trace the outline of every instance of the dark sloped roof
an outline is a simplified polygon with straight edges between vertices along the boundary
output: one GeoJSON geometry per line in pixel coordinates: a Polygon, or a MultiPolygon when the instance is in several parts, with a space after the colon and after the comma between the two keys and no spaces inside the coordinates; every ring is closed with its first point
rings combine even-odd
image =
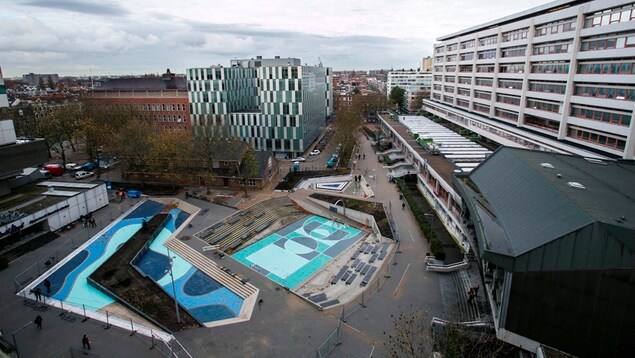
{"type": "Polygon", "coordinates": [[[150,90],[187,90],[185,77],[174,77],[168,80],[161,77],[146,77],[134,78],[123,78],[109,79],[105,82],[101,82],[101,86],[95,86],[94,91],[109,91],[150,90]]]}
{"type": "Polygon", "coordinates": [[[500,237],[490,243],[490,250],[506,255],[517,256],[540,246],[594,222],[602,222],[624,227],[628,230],[635,230],[635,165],[623,163],[609,162],[598,164],[582,158],[545,152],[538,152],[513,148],[501,148],[470,173],[468,178],[478,189],[482,197],[476,199],[483,202],[505,234],[507,243],[502,243],[500,237]],[[585,188],[572,187],[569,182],[581,183],[585,188]],[[542,166],[547,162],[551,166],[542,166]]]}

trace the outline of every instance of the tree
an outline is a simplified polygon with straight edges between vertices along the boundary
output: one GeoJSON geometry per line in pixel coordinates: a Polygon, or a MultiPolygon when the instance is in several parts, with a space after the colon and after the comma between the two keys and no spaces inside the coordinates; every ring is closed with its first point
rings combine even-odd
{"type": "Polygon", "coordinates": [[[47,88],[51,89],[55,89],[54,81],[53,80],[51,75],[49,75],[47,79],[47,88]]]}
{"type": "Polygon", "coordinates": [[[117,153],[122,163],[121,168],[125,171],[137,171],[146,174],[148,171],[152,146],[151,136],[154,128],[150,122],[139,120],[132,120],[124,126],[121,132],[114,139],[113,143],[117,148],[117,153]]]}
{"type": "Polygon", "coordinates": [[[335,129],[334,138],[338,144],[342,145],[339,155],[339,159],[349,159],[356,141],[356,133],[361,125],[361,117],[360,113],[350,110],[345,110],[337,113],[336,119],[333,123],[335,129]]]}
{"type": "MultiPolygon", "coordinates": [[[[394,332],[390,334],[383,333],[387,336],[387,342],[383,343],[390,349],[391,356],[400,356],[404,355],[411,358],[420,358],[429,357],[432,346],[432,340],[425,326],[425,322],[427,319],[427,312],[421,309],[417,309],[410,312],[400,312],[398,316],[390,315],[393,319],[394,332]]],[[[409,308],[413,309],[412,304],[409,308]]]]}
{"type": "Polygon", "coordinates": [[[429,97],[429,91],[420,91],[416,92],[409,106],[408,110],[411,112],[418,112],[423,106],[423,99],[429,97]]]}
{"type": "Polygon", "coordinates": [[[240,182],[243,186],[246,198],[248,195],[247,188],[249,183],[251,179],[255,178],[259,173],[259,162],[256,154],[254,149],[249,144],[246,149],[243,153],[242,159],[237,166],[237,169],[240,182]]]}
{"type": "Polygon", "coordinates": [[[45,85],[42,77],[39,77],[38,80],[38,88],[39,90],[43,90],[45,89],[45,85]]]}
{"type": "Polygon", "coordinates": [[[405,90],[398,86],[396,86],[392,88],[390,92],[389,97],[391,101],[394,106],[399,107],[403,106],[405,98],[405,90]]]}

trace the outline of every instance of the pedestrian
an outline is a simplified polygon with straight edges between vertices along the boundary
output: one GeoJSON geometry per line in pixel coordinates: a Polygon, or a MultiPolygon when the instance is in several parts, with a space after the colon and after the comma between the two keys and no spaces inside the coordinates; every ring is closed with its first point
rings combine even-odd
{"type": "Polygon", "coordinates": [[[96,227],[96,222],[94,218],[92,216],[89,220],[90,226],[94,228],[96,227]]]}
{"type": "Polygon", "coordinates": [[[363,159],[365,159],[365,154],[363,154],[363,159]]]}
{"type": "Polygon", "coordinates": [[[35,297],[36,297],[36,301],[39,302],[41,299],[41,289],[38,287],[36,287],[34,291],[35,297]]]}
{"type": "Polygon", "coordinates": [[[43,318],[39,315],[37,315],[34,321],[38,329],[42,329],[42,324],[43,318]]]}
{"type": "Polygon", "coordinates": [[[400,194],[399,196],[399,200],[402,200],[403,198],[403,194],[400,194]]]}
{"type": "Polygon", "coordinates": [[[43,283],[44,287],[45,287],[48,294],[52,293],[51,292],[51,282],[47,279],[45,279],[43,283]]]}
{"type": "Polygon", "coordinates": [[[405,210],[405,208],[406,204],[404,203],[402,203],[402,209],[405,210]]]}
{"type": "Polygon", "coordinates": [[[262,297],[261,299],[259,299],[258,303],[259,307],[262,305],[263,301],[262,297]]]}
{"type": "Polygon", "coordinates": [[[185,199],[188,199],[189,197],[189,193],[187,188],[185,191],[185,199]]]}
{"type": "Polygon", "coordinates": [[[84,333],[82,340],[83,348],[86,349],[91,350],[90,343],[91,343],[89,337],[85,334],[84,333]]]}

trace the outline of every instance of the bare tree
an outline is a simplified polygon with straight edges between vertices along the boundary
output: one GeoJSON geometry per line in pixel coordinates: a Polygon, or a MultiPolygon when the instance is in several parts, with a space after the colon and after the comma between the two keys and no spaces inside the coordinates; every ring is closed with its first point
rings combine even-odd
{"type": "Polygon", "coordinates": [[[393,319],[394,332],[390,334],[383,333],[387,336],[387,341],[384,343],[390,350],[392,357],[398,357],[403,356],[411,358],[420,358],[429,357],[432,346],[432,339],[425,326],[428,315],[426,311],[420,308],[415,310],[411,304],[409,313],[401,311],[397,317],[390,315],[393,319]]]}

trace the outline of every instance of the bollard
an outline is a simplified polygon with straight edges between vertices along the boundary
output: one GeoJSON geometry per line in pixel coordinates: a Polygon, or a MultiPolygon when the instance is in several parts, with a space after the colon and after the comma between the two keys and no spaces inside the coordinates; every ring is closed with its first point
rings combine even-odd
{"type": "Polygon", "coordinates": [[[109,317],[109,313],[110,312],[106,311],[106,326],[105,324],[104,329],[108,329],[110,328],[109,317]]]}
{"type": "Polygon", "coordinates": [[[154,338],[154,335],[152,329],[150,329],[151,337],[151,346],[149,348],[151,351],[156,345],[154,338]]]}
{"type": "Polygon", "coordinates": [[[133,323],[131,317],[130,319],[131,331],[130,336],[132,336],[137,332],[134,329],[133,323]]]}
{"type": "Polygon", "coordinates": [[[83,322],[87,321],[89,318],[88,316],[87,318],[86,312],[85,305],[82,305],[83,309],[83,313],[84,319],[81,321],[83,322]]]}

